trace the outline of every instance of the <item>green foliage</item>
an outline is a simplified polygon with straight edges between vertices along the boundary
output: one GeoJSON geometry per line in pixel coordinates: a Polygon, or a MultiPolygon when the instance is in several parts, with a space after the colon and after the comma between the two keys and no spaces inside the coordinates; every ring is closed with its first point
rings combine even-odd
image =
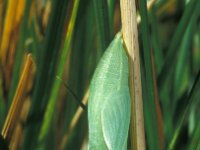
{"type": "MultiPolygon", "coordinates": [[[[53,114],[55,110],[56,106],[57,98],[59,91],[61,83],[61,81],[59,80],[54,80],[53,86],[51,92],[50,99],[48,102],[47,108],[45,114],[45,118],[42,125],[40,134],[38,140],[39,145],[37,146],[41,149],[44,149],[44,147],[48,134],[50,130],[52,120],[54,115],[53,114]]],[[[59,77],[61,77],[64,71],[65,61],[67,59],[68,53],[70,46],[72,38],[74,27],[75,22],[77,14],[79,3],[79,1],[76,1],[73,8],[72,15],[70,20],[71,28],[69,28],[69,30],[66,36],[64,47],[61,54],[60,59],[58,66],[58,68],[56,74],[59,77]]]]}
{"type": "MultiPolygon", "coordinates": [[[[47,25],[46,37],[44,40],[44,45],[43,49],[40,54],[38,61],[37,72],[36,77],[36,81],[34,89],[32,99],[33,97],[32,103],[29,114],[29,119],[36,115],[37,116],[39,116],[44,114],[43,112],[46,107],[47,102],[50,95],[49,94],[53,82],[51,81],[55,80],[55,69],[57,64],[57,60],[61,44],[62,44],[62,32],[64,31],[64,27],[66,15],[68,0],[62,1],[56,1],[54,0],[52,4],[53,8],[53,10],[50,17],[48,27],[47,25]]],[[[27,126],[24,141],[23,149],[32,149],[36,146],[37,142],[36,143],[37,132],[40,128],[41,124],[42,123],[37,121],[27,124],[27,126]]]]}
{"type": "MultiPolygon", "coordinates": [[[[103,51],[108,45],[111,39],[111,28],[110,30],[111,17],[110,17],[109,17],[108,4],[107,0],[100,0],[102,1],[93,0],[95,15],[96,13],[96,18],[98,30],[99,37],[101,50],[103,51]]],[[[111,14],[112,12],[110,12],[110,16],[112,15],[111,14]]],[[[111,9],[110,9],[110,11],[113,11],[111,9]]]]}
{"type": "Polygon", "coordinates": [[[130,118],[130,98],[128,84],[128,62],[123,45],[121,34],[119,33],[110,45],[105,52],[98,65],[96,69],[91,83],[90,90],[89,102],[88,106],[89,132],[89,149],[93,150],[94,149],[104,149],[108,148],[110,150],[117,150],[126,149],[127,145],[128,130],[129,126],[130,118]]]}
{"type": "MultiPolygon", "coordinates": [[[[59,149],[62,140],[67,136],[67,140],[64,144],[64,149],[87,149],[88,144],[90,149],[111,149],[116,150],[129,149],[131,141],[128,136],[130,117],[130,101],[128,83],[128,60],[123,45],[123,35],[118,34],[113,39],[114,31],[121,29],[121,23],[119,1],[113,0],[76,0],[72,1],[68,0],[26,0],[25,8],[20,23],[12,34],[11,38],[16,39],[16,45],[8,45],[16,52],[7,54],[14,55],[14,64],[11,68],[12,75],[10,88],[6,92],[4,82],[5,78],[1,68],[0,71],[0,128],[2,129],[6,116],[14,97],[22,69],[24,54],[28,52],[32,53],[36,68],[36,73],[33,83],[32,90],[24,94],[32,101],[26,122],[18,120],[22,131],[19,138],[21,141],[19,149],[59,149]],[[88,110],[81,113],[76,124],[72,127],[70,126],[79,106],[57,77],[62,78],[79,100],[83,98],[90,84],[90,92],[88,110]],[[49,13],[45,14],[48,3],[51,3],[49,13]],[[47,18],[46,27],[42,22],[47,18]]],[[[150,10],[146,8],[149,1],[145,0],[138,0],[138,14],[142,20],[138,25],[142,81],[146,145],[147,149],[156,150],[163,146],[163,149],[187,149],[192,150],[200,148],[200,113],[199,109],[200,85],[198,72],[200,67],[200,24],[199,20],[200,14],[200,0],[161,0],[155,2],[150,10]],[[157,116],[161,116],[160,123],[157,116]],[[162,126],[164,131],[159,131],[162,126]],[[160,106],[161,112],[157,111],[160,106]]],[[[4,24],[8,3],[15,0],[0,0],[0,17],[1,31],[5,29],[4,24]]],[[[0,34],[0,48],[2,38],[0,34]]]]}
{"type": "MultiPolygon", "coordinates": [[[[188,93],[187,100],[187,104],[181,117],[177,128],[174,133],[173,137],[168,148],[170,150],[176,149],[176,146],[175,148],[179,135],[180,137],[180,133],[183,127],[185,121],[188,117],[188,114],[189,116],[191,109],[192,111],[191,107],[195,104],[197,103],[198,98],[200,95],[198,92],[198,91],[200,87],[200,71],[199,71],[194,82],[189,94],[188,93]]],[[[193,146],[191,144],[191,147],[195,147],[196,146],[198,142],[197,143],[195,142],[193,146]]],[[[195,131],[194,134],[196,134],[195,131]]],[[[194,142],[194,141],[195,140],[191,141],[194,142]]],[[[194,137],[195,139],[195,136],[194,137]]],[[[197,138],[198,140],[198,137],[197,138]]]]}
{"type": "Polygon", "coordinates": [[[146,7],[147,5],[145,0],[141,0],[139,1],[141,20],[141,27],[142,41],[144,60],[144,67],[141,69],[144,69],[143,82],[143,88],[144,112],[144,117],[146,130],[148,146],[150,150],[156,150],[160,149],[159,140],[160,140],[159,137],[158,129],[159,124],[157,122],[156,104],[155,101],[154,84],[152,68],[152,63],[151,48],[150,37],[148,28],[148,24],[147,9],[146,7]],[[154,136],[154,138],[150,138],[152,137],[153,134],[154,136]]]}

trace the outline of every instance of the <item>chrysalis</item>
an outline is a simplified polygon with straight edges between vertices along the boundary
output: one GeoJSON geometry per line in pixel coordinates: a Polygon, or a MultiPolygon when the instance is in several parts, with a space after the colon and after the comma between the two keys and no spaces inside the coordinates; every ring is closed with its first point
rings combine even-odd
{"type": "Polygon", "coordinates": [[[89,133],[89,150],[102,150],[106,149],[113,150],[120,150],[127,149],[127,144],[128,132],[130,120],[130,97],[128,85],[128,61],[123,45],[123,41],[120,33],[118,33],[105,52],[98,65],[95,71],[90,87],[90,93],[88,105],[89,133]]]}

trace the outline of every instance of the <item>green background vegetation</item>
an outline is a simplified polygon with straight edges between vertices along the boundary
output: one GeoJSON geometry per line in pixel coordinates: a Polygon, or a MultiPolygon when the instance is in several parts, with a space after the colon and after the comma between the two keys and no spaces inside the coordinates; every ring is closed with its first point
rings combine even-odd
{"type": "MultiPolygon", "coordinates": [[[[22,18],[17,29],[18,30],[14,59],[14,63],[12,69],[11,84],[6,92],[4,84],[5,78],[2,72],[6,67],[1,65],[0,92],[0,127],[3,128],[4,122],[15,93],[20,76],[20,71],[23,65],[23,58],[25,53],[32,53],[36,68],[36,72],[31,92],[28,93],[31,99],[31,105],[27,119],[23,125],[22,140],[20,144],[20,149],[59,149],[65,135],[68,134],[68,138],[64,143],[64,149],[80,149],[88,145],[88,125],[87,110],[84,111],[72,131],[69,132],[69,127],[73,117],[79,106],[79,103],[87,91],[95,69],[101,57],[108,46],[113,39],[115,34],[121,30],[120,7],[120,0],[45,0],[37,1],[25,0],[25,6],[22,18]],[[46,26],[42,24],[44,14],[49,2],[51,7],[46,26]]],[[[139,0],[137,3],[138,14],[141,17],[141,21],[138,25],[140,48],[142,87],[143,93],[144,115],[146,139],[146,148],[152,150],[161,149],[188,149],[192,150],[200,148],[200,100],[200,21],[200,0],[157,0],[153,5],[149,11],[146,7],[146,0],[139,0]]],[[[2,32],[5,27],[4,25],[8,3],[13,1],[1,0],[1,18],[0,22],[1,26],[0,39],[2,42],[2,32]]],[[[130,143],[127,148],[130,149],[130,143]]]]}

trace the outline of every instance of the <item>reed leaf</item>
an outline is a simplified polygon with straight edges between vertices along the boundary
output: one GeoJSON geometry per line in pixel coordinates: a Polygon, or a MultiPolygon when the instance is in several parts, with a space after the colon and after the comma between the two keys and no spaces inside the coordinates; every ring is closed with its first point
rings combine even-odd
{"type": "Polygon", "coordinates": [[[148,22],[147,9],[146,7],[147,5],[145,0],[141,0],[139,3],[140,9],[139,9],[141,17],[141,25],[142,41],[144,60],[144,79],[143,81],[145,85],[143,92],[143,95],[146,95],[144,101],[144,114],[146,131],[148,144],[148,148],[152,150],[163,149],[163,144],[160,140],[164,138],[162,137],[159,138],[159,130],[158,132],[159,126],[162,126],[162,123],[158,124],[159,123],[158,119],[158,115],[156,110],[156,106],[155,99],[153,75],[152,68],[152,64],[151,49],[150,36],[148,28],[148,22]],[[153,134],[154,136],[154,138],[150,138],[152,137],[153,134]]]}
{"type": "MultiPolygon", "coordinates": [[[[46,140],[45,140],[48,135],[50,129],[51,123],[53,118],[57,100],[57,98],[61,83],[61,81],[57,79],[58,80],[54,80],[54,81],[51,92],[50,99],[48,102],[47,108],[45,114],[45,118],[43,121],[40,133],[38,140],[39,145],[38,146],[39,149],[45,149],[44,144],[46,140]]],[[[63,76],[64,68],[66,61],[67,57],[71,42],[73,34],[74,26],[76,19],[78,9],[79,5],[79,0],[76,0],[74,3],[72,11],[72,15],[70,19],[66,35],[65,40],[64,46],[62,51],[61,56],[56,74],[59,77],[63,76]]]]}
{"type": "Polygon", "coordinates": [[[62,1],[57,1],[53,0],[52,3],[53,8],[50,17],[49,22],[47,28],[44,44],[43,50],[42,50],[40,54],[40,58],[38,62],[35,87],[33,93],[32,100],[32,104],[31,106],[29,115],[28,120],[34,116],[39,116],[39,121],[31,122],[32,123],[27,123],[27,127],[26,129],[25,136],[22,149],[33,149],[35,148],[38,134],[36,134],[38,129],[40,129],[41,123],[40,116],[44,116],[44,110],[48,101],[49,95],[53,82],[52,82],[55,77],[55,71],[57,63],[57,60],[61,44],[62,33],[63,33],[65,22],[68,0],[62,1]]]}
{"type": "Polygon", "coordinates": [[[168,148],[170,150],[172,150],[176,148],[176,144],[178,141],[178,139],[180,135],[180,133],[183,127],[184,123],[188,117],[189,114],[191,110],[192,106],[198,99],[198,91],[200,87],[200,69],[196,77],[192,87],[187,97],[187,104],[185,109],[180,118],[179,123],[175,131],[173,137],[172,135],[171,141],[168,148]]]}
{"type": "Polygon", "coordinates": [[[111,31],[110,26],[111,28],[110,23],[112,21],[108,20],[112,17],[109,18],[108,4],[107,0],[103,0],[99,1],[93,0],[95,15],[96,13],[96,19],[98,30],[97,28],[98,32],[99,38],[100,43],[99,41],[100,46],[99,46],[102,51],[106,49],[111,40],[111,31]]]}
{"type": "Polygon", "coordinates": [[[159,74],[158,83],[160,88],[166,80],[167,77],[169,77],[173,69],[174,63],[176,59],[170,59],[172,58],[176,58],[177,56],[177,50],[183,38],[183,32],[184,34],[186,30],[185,29],[188,25],[192,18],[191,16],[197,12],[199,7],[199,1],[197,0],[191,0],[187,5],[179,23],[177,27],[176,31],[173,36],[172,40],[170,43],[167,54],[166,53],[165,61],[162,68],[161,73],[159,74]],[[171,68],[168,67],[171,66],[171,68]]]}

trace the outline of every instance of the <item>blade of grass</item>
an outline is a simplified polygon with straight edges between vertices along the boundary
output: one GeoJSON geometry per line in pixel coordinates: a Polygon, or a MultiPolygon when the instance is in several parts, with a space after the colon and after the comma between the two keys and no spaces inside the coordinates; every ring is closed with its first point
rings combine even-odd
{"type": "MultiPolygon", "coordinates": [[[[26,96],[29,94],[26,94],[24,97],[23,104],[19,119],[16,124],[16,126],[11,139],[10,144],[10,148],[11,150],[15,150],[19,149],[19,148],[21,145],[21,141],[22,141],[24,128],[23,126],[27,117],[31,103],[31,99],[30,96],[26,96]]],[[[28,85],[31,82],[33,82],[32,77],[34,77],[34,71],[29,80],[29,81],[28,85]]],[[[27,93],[30,92],[30,91],[26,91],[27,93]]],[[[31,88],[29,89],[31,90],[31,88]]]]}
{"type": "Polygon", "coordinates": [[[21,16],[23,12],[23,6],[22,4],[21,11],[18,13],[16,13],[18,9],[19,6],[18,1],[21,2],[20,0],[16,0],[16,1],[9,0],[8,2],[8,6],[7,6],[5,19],[4,24],[4,28],[2,36],[1,47],[0,55],[1,59],[2,66],[3,65],[7,64],[6,63],[7,56],[9,45],[11,38],[11,34],[13,29],[15,29],[19,22],[16,21],[19,21],[19,16],[21,16]],[[15,25],[15,27],[12,26],[15,25]]]}
{"type": "Polygon", "coordinates": [[[83,2],[80,3],[80,7],[79,12],[77,18],[76,30],[74,36],[72,49],[73,49],[72,55],[71,59],[73,59],[71,62],[70,76],[71,76],[68,82],[71,87],[81,95],[78,96],[82,97],[84,93],[83,93],[88,86],[95,68],[101,56],[103,51],[101,49],[97,48],[98,44],[98,36],[95,35],[99,32],[97,32],[95,27],[96,25],[95,20],[96,22],[95,14],[90,12],[94,10],[93,3],[93,1],[88,1],[87,3],[83,2]],[[84,34],[80,35],[80,33],[81,32],[84,34]],[[77,72],[79,72],[79,75],[77,75],[77,72]],[[78,60],[76,59],[79,58],[78,60]]]}
{"type": "MultiPolygon", "coordinates": [[[[200,45],[200,27],[198,22],[197,20],[197,25],[195,34],[193,44],[194,47],[192,52],[191,50],[192,64],[192,65],[191,72],[192,72],[196,74],[198,72],[200,61],[200,53],[199,49],[200,45]]],[[[200,14],[197,13],[196,15],[200,15],[200,14]]]]}
{"type": "MultiPolygon", "coordinates": [[[[42,124],[38,140],[39,143],[38,148],[41,149],[44,147],[45,138],[46,138],[49,132],[51,124],[53,118],[58,95],[61,83],[61,80],[58,80],[58,79],[54,81],[53,86],[51,91],[50,100],[49,100],[45,114],[45,118],[42,124]]],[[[69,23],[66,35],[64,47],[61,54],[61,58],[58,65],[57,73],[56,73],[58,77],[61,77],[63,75],[64,69],[65,64],[70,46],[73,35],[74,27],[76,19],[78,9],[79,5],[79,0],[75,0],[75,1],[73,5],[72,14],[69,23]]]]}
{"type": "MultiPolygon", "coordinates": [[[[60,148],[60,149],[64,149],[64,147],[66,144],[69,138],[69,137],[72,133],[72,132],[77,124],[77,123],[79,120],[79,119],[84,111],[82,107],[79,106],[77,110],[72,119],[68,129],[64,135],[61,141],[60,148]]],[[[88,88],[83,98],[82,103],[85,105],[87,105],[89,93],[89,89],[88,88]]]]}
{"type": "Polygon", "coordinates": [[[200,121],[199,121],[193,133],[193,136],[192,136],[190,145],[188,149],[191,150],[196,150],[200,148],[200,135],[199,137],[200,133],[200,121]]]}
{"type": "Polygon", "coordinates": [[[164,135],[164,128],[163,117],[160,104],[160,100],[158,90],[156,76],[157,78],[156,74],[155,65],[155,61],[152,53],[151,52],[152,60],[152,66],[153,78],[154,84],[153,82],[154,87],[155,103],[156,112],[157,116],[158,132],[159,143],[160,149],[160,150],[164,149],[165,138],[164,135]]]}
{"type": "Polygon", "coordinates": [[[5,100],[3,96],[3,91],[2,86],[3,88],[2,83],[2,77],[0,72],[0,131],[2,129],[5,118],[6,113],[6,109],[5,100]]]}
{"type": "Polygon", "coordinates": [[[10,88],[12,73],[14,63],[15,53],[16,53],[17,37],[19,32],[19,28],[23,14],[25,3],[25,1],[23,0],[17,0],[15,1],[9,0],[8,3],[6,11],[6,15],[4,21],[4,27],[2,35],[2,40],[0,46],[0,55],[1,67],[3,75],[4,89],[4,95],[5,99],[7,99],[8,93],[9,88],[10,88]]]}
{"type": "Polygon", "coordinates": [[[108,8],[109,18],[109,23],[110,27],[109,25],[110,32],[110,36],[112,36],[112,30],[111,32],[113,25],[114,18],[113,20],[114,15],[115,5],[116,1],[114,0],[107,0],[108,4],[108,8]]]}
{"type": "MultiPolygon", "coordinates": [[[[74,35],[72,49],[70,57],[70,71],[67,72],[69,78],[66,78],[66,75],[63,77],[70,87],[72,89],[75,91],[78,97],[83,97],[84,93],[89,85],[92,76],[98,62],[103,51],[99,48],[97,48],[99,44],[97,32],[96,27],[96,20],[94,10],[93,1],[80,1],[80,6],[78,11],[77,18],[74,35]]],[[[77,124],[71,135],[70,135],[66,145],[65,144],[65,149],[81,149],[80,145],[83,143],[83,139],[86,137],[88,129],[87,120],[85,118],[87,114],[85,112],[77,124]]],[[[62,129],[61,134],[68,132],[68,129],[72,119],[71,119],[74,115],[76,108],[77,110],[77,104],[71,99],[75,99],[71,95],[67,93],[67,97],[63,100],[62,104],[64,104],[63,111],[65,115],[63,116],[64,122],[61,129],[62,129]]],[[[59,142],[63,139],[58,139],[59,142]]],[[[62,138],[65,135],[61,135],[62,138]]]]}
{"type": "Polygon", "coordinates": [[[133,0],[120,0],[121,11],[122,23],[122,31],[125,45],[127,49],[129,60],[129,88],[131,96],[131,124],[130,128],[131,132],[130,131],[132,149],[140,150],[144,150],[145,148],[144,126],[143,117],[143,111],[142,90],[141,83],[140,66],[139,47],[138,36],[137,21],[136,8],[135,1],[133,0]]]}
{"type": "Polygon", "coordinates": [[[102,51],[106,49],[111,40],[111,33],[109,17],[108,4],[107,0],[103,0],[99,1],[97,0],[93,0],[95,15],[96,13],[96,21],[98,29],[97,29],[98,31],[100,44],[100,48],[102,51]]]}
{"type": "Polygon", "coordinates": [[[25,51],[24,47],[25,43],[25,40],[27,36],[28,28],[29,30],[28,26],[29,10],[30,12],[31,1],[27,1],[26,4],[24,12],[25,12],[23,17],[22,22],[20,27],[19,40],[17,47],[16,55],[15,59],[17,60],[14,65],[13,71],[13,75],[11,85],[9,92],[8,99],[8,107],[9,107],[13,99],[15,91],[16,91],[17,86],[19,79],[21,66],[23,58],[23,55],[25,51]]]}
{"type": "Polygon", "coordinates": [[[146,84],[145,88],[147,89],[143,90],[143,94],[145,94],[144,107],[145,124],[147,136],[148,147],[150,150],[154,150],[163,149],[161,141],[159,141],[163,138],[159,138],[159,133],[158,129],[159,129],[158,119],[158,115],[156,109],[155,97],[154,88],[153,74],[152,69],[152,65],[151,50],[150,37],[148,25],[149,24],[148,21],[147,13],[146,2],[145,0],[140,0],[139,3],[139,9],[141,17],[141,29],[143,45],[144,63],[144,70],[145,75],[144,84],[146,84]],[[152,136],[152,135],[154,135],[153,139],[152,136]]]}
{"type": "MultiPolygon", "coordinates": [[[[163,81],[162,86],[160,89],[161,93],[163,93],[164,89],[162,89],[162,87],[166,89],[167,85],[169,87],[171,87],[169,92],[169,88],[168,91],[165,95],[165,99],[166,99],[163,105],[165,107],[164,112],[165,116],[166,128],[165,127],[166,133],[165,131],[166,137],[166,143],[170,142],[171,140],[171,136],[175,131],[175,124],[177,123],[174,123],[173,118],[175,119],[177,115],[175,115],[173,114],[175,110],[176,106],[175,108],[176,102],[177,100],[173,98],[175,96],[177,99],[178,97],[174,95],[178,95],[178,91],[175,90],[174,92],[173,88],[174,82],[177,82],[178,80],[175,81],[174,78],[175,71],[177,71],[178,70],[174,67],[178,65],[176,64],[181,61],[181,55],[179,55],[182,49],[181,49],[182,47],[180,46],[184,41],[185,34],[187,30],[184,29],[184,31],[181,36],[181,40],[182,39],[178,48],[180,49],[174,51],[174,54],[170,57],[174,59],[167,60],[170,61],[168,64],[170,67],[171,68],[166,68],[166,75],[167,73],[168,72],[168,78],[165,78],[166,80],[163,81]],[[172,64],[169,63],[171,62],[172,64]]],[[[193,14],[191,14],[190,18],[190,22],[188,23],[187,24],[186,28],[188,28],[193,21],[196,22],[197,21],[197,17],[191,17],[197,13],[200,6],[194,6],[197,8],[193,8],[194,10],[193,14]]],[[[190,45],[191,40],[186,40],[187,42],[183,44],[188,44],[190,45]]],[[[191,26],[192,30],[195,29],[195,22],[192,27],[191,26]]],[[[181,72],[181,77],[178,78],[180,79],[183,75],[185,73],[181,72]]],[[[184,64],[184,69],[186,69],[186,67],[184,64]]],[[[161,82],[160,84],[158,80],[158,84],[161,85],[161,82]]],[[[192,34],[193,33],[188,33],[191,34],[190,36],[192,36],[192,34]]],[[[187,73],[185,77],[187,78],[187,73]]],[[[188,81],[186,80],[184,79],[184,81],[188,81]]],[[[185,50],[188,51],[188,49],[185,50]]],[[[188,60],[187,60],[188,62],[190,61],[188,60]]],[[[187,6],[188,7],[191,5],[187,6]]],[[[197,5],[199,5],[198,3],[197,5]]],[[[191,38],[193,37],[189,37],[191,38]]],[[[184,16],[183,17],[184,19],[184,16]]],[[[179,24],[180,26],[180,23],[179,24]]]]}
{"type": "Polygon", "coordinates": [[[58,55],[60,51],[60,48],[62,40],[65,22],[68,3],[68,0],[61,1],[53,0],[52,3],[53,8],[49,19],[45,37],[44,42],[44,47],[42,47],[40,52],[40,57],[38,61],[37,68],[36,80],[32,98],[32,104],[30,110],[30,112],[28,118],[29,122],[26,127],[25,137],[23,143],[22,149],[30,149],[30,150],[34,149],[37,145],[38,129],[40,129],[41,125],[41,120],[33,121],[31,123],[31,118],[34,116],[38,116],[42,119],[41,115],[42,116],[44,116],[44,111],[48,102],[51,90],[52,85],[55,78],[55,71],[57,63],[58,55]]]}
{"type": "MultiPolygon", "coordinates": [[[[151,34],[152,48],[154,55],[156,66],[156,75],[159,75],[162,69],[164,62],[164,58],[165,54],[163,50],[162,37],[162,33],[160,33],[160,24],[161,22],[158,17],[157,12],[160,8],[160,3],[163,2],[162,7],[164,3],[164,5],[169,5],[165,3],[171,2],[169,1],[157,1],[156,5],[154,6],[149,15],[149,20],[151,24],[151,34]]],[[[162,107],[164,126],[165,144],[168,143],[170,136],[173,132],[174,128],[173,127],[173,123],[172,118],[173,120],[173,115],[171,109],[171,102],[169,101],[170,97],[169,90],[169,82],[172,80],[168,79],[165,85],[162,85],[163,87],[161,90],[158,84],[158,86],[159,96],[161,101],[162,107]]],[[[163,14],[158,14],[161,15],[163,14]]]]}
{"type": "Polygon", "coordinates": [[[175,99],[171,102],[173,102],[173,107],[176,108],[176,104],[177,100],[182,94],[186,89],[189,83],[186,82],[188,81],[185,77],[189,76],[188,75],[187,66],[189,62],[188,62],[190,58],[189,57],[188,58],[189,54],[188,48],[189,50],[192,42],[194,31],[196,24],[196,22],[194,14],[190,17],[192,18],[191,21],[188,26],[183,37],[183,41],[182,41],[180,46],[179,57],[178,56],[179,61],[177,61],[176,66],[176,68],[174,74],[174,81],[172,93],[172,98],[175,99]]]}
{"type": "Polygon", "coordinates": [[[159,74],[161,70],[161,68],[163,64],[163,60],[164,58],[163,53],[161,49],[160,39],[159,39],[160,37],[158,29],[159,29],[158,26],[158,21],[155,15],[156,9],[155,11],[155,7],[154,7],[150,10],[149,15],[149,19],[151,26],[152,31],[151,34],[152,47],[155,60],[156,66],[156,74],[159,74]]]}
{"type": "MultiPolygon", "coordinates": [[[[150,0],[147,4],[147,10],[150,11],[155,4],[156,0],[150,0]]],[[[137,23],[140,24],[141,22],[141,16],[139,15],[137,15],[137,23]]]]}
{"type": "Polygon", "coordinates": [[[15,95],[14,99],[10,108],[2,131],[2,135],[7,142],[9,143],[11,139],[11,137],[15,128],[16,124],[16,123],[19,119],[20,114],[21,110],[21,108],[23,105],[23,99],[24,95],[26,92],[29,81],[28,82],[31,73],[32,73],[34,65],[31,54],[28,54],[26,58],[25,65],[21,76],[20,79],[15,95]]]}
{"type": "MultiPolygon", "coordinates": [[[[3,5],[4,1],[2,0],[0,0],[0,34],[1,35],[3,35],[2,34],[3,26],[3,12],[4,8],[3,5]]],[[[1,44],[2,37],[2,36],[1,37],[0,35],[0,41],[1,44]]]]}
{"type": "MultiPolygon", "coordinates": [[[[6,108],[5,105],[5,101],[3,93],[4,89],[3,88],[3,83],[2,78],[3,80],[2,76],[3,74],[2,75],[2,70],[0,70],[0,131],[2,128],[4,119],[5,119],[6,108]]],[[[1,46],[2,35],[3,27],[3,17],[4,19],[3,14],[4,6],[3,8],[4,0],[0,0],[0,48],[1,46]]]]}
{"type": "Polygon", "coordinates": [[[183,38],[183,32],[184,34],[186,30],[185,29],[191,21],[191,15],[194,14],[199,11],[199,4],[200,2],[197,0],[192,0],[188,2],[187,7],[186,7],[179,24],[178,25],[172,39],[168,49],[168,51],[165,58],[165,62],[164,63],[160,75],[159,73],[158,82],[158,86],[161,87],[161,85],[164,85],[164,81],[165,83],[167,76],[168,78],[171,73],[174,65],[171,65],[175,63],[177,55],[178,50],[177,50],[183,38]],[[170,68],[168,67],[171,66],[170,68]],[[173,58],[175,59],[172,59],[173,58]]]}
{"type": "MultiPolygon", "coordinates": [[[[93,5],[93,1],[80,1],[76,22],[73,39],[69,58],[68,59],[69,63],[66,66],[66,72],[63,77],[62,77],[65,81],[76,94],[78,98],[83,97],[85,91],[89,84],[92,75],[97,63],[99,59],[102,54],[102,50],[97,48],[98,37],[97,36],[95,15],[96,14],[92,13],[94,8],[93,5]]],[[[62,139],[64,133],[66,133],[71,122],[71,120],[77,108],[77,103],[74,102],[74,98],[71,93],[67,92],[65,88],[63,89],[67,95],[61,99],[58,103],[59,113],[56,120],[63,120],[62,124],[57,131],[56,131],[59,135],[57,139],[58,147],[60,146],[59,144],[62,139]]],[[[82,116],[70,138],[65,146],[65,149],[80,149],[80,145],[82,144],[84,138],[87,133],[87,124],[86,113],[82,119],[82,116]]]]}
{"type": "Polygon", "coordinates": [[[198,99],[197,97],[200,86],[200,69],[197,75],[191,90],[190,91],[187,97],[187,104],[181,117],[178,125],[171,139],[171,141],[168,147],[169,150],[172,150],[176,148],[177,147],[175,147],[178,140],[179,135],[184,123],[188,117],[189,112],[191,111],[191,107],[195,101],[199,100],[198,99]]]}
{"type": "MultiPolygon", "coordinates": [[[[32,69],[29,74],[28,76],[28,80],[26,84],[27,84],[25,91],[24,89],[23,98],[23,102],[20,107],[21,107],[18,119],[15,123],[15,128],[13,132],[11,140],[9,145],[10,149],[19,149],[23,137],[24,125],[25,122],[27,118],[30,108],[31,100],[30,93],[32,90],[33,85],[34,81],[35,74],[36,68],[35,64],[34,62],[32,69]]],[[[32,57],[32,54],[31,55],[32,57]]]]}

